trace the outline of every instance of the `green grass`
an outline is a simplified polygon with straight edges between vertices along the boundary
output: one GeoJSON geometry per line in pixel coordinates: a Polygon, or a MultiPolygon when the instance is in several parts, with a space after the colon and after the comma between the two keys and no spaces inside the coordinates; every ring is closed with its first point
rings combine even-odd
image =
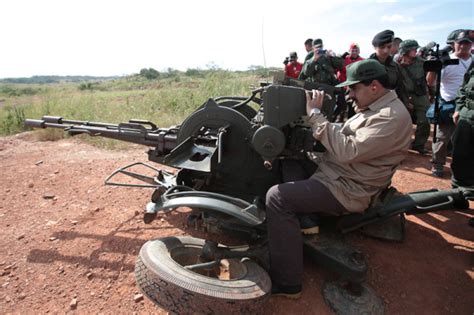
{"type": "MultiPolygon", "coordinates": [[[[189,71],[185,73],[177,73],[154,80],[147,80],[139,76],[132,76],[110,81],[96,82],[90,84],[78,83],[65,83],[41,85],[9,84],[0,84],[0,135],[7,135],[21,132],[26,130],[22,123],[25,118],[39,119],[44,115],[62,116],[66,118],[79,120],[100,121],[115,123],[125,122],[132,118],[150,120],[162,128],[181,123],[191,113],[209,98],[227,95],[236,96],[248,96],[252,87],[257,86],[262,77],[249,73],[240,73],[218,70],[220,71],[189,71]]],[[[38,133],[39,137],[46,140],[53,140],[66,136],[62,133],[48,129],[38,133]]],[[[113,147],[117,146],[115,141],[95,138],[88,140],[98,146],[113,147]]]]}

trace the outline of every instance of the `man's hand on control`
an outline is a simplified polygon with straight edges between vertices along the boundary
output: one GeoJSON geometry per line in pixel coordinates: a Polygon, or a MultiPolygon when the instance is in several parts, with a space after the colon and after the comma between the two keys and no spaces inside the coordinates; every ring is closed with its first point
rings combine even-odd
{"type": "Polygon", "coordinates": [[[307,115],[310,116],[311,114],[312,109],[316,108],[321,109],[322,107],[323,102],[325,94],[325,91],[315,90],[310,91],[306,91],[306,97],[307,101],[306,106],[307,115]]]}

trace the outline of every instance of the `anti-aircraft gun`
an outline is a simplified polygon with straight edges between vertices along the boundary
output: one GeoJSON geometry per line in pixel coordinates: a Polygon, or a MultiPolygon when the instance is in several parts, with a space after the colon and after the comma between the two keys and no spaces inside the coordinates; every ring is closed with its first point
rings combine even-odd
{"type": "MultiPolygon", "coordinates": [[[[271,290],[271,282],[266,271],[268,267],[264,202],[265,194],[272,185],[283,182],[282,172],[287,161],[314,165],[308,158],[308,152],[324,150],[313,137],[311,127],[305,123],[306,89],[324,89],[327,95],[322,112],[331,119],[335,87],[291,80],[284,85],[264,85],[252,91],[250,97],[222,97],[210,99],[197,109],[178,126],[161,129],[150,121],[134,120],[119,124],[71,120],[53,116],[45,116],[40,120],[27,119],[24,125],[35,128],[60,128],[72,135],[83,134],[110,138],[149,146],[148,157],[150,161],[178,169],[176,174],[145,163],[135,163],[117,170],[106,179],[105,184],[112,185],[154,188],[150,201],[146,207],[144,218],[145,223],[151,223],[158,213],[165,212],[181,207],[194,208],[192,222],[210,232],[222,232],[239,237],[247,242],[245,246],[227,247],[212,241],[188,237],[170,237],[152,240],[144,244],[138,257],[135,272],[138,285],[148,298],[171,312],[180,313],[252,313],[260,311],[271,290]],[[144,184],[119,183],[114,180],[117,174],[128,175],[144,184]],[[156,176],[149,176],[132,171],[137,164],[156,171],[156,176]],[[250,106],[251,102],[259,106],[258,111],[250,106]]],[[[432,190],[401,195],[393,188],[388,188],[376,202],[363,214],[350,214],[334,220],[329,218],[320,235],[304,237],[304,252],[318,264],[338,274],[345,284],[328,283],[323,290],[326,302],[340,314],[367,313],[383,313],[383,302],[364,282],[368,267],[363,255],[345,242],[343,235],[356,230],[378,238],[400,241],[404,238],[404,215],[451,209],[468,209],[468,199],[472,198],[472,192],[462,189],[444,191],[432,190]]]]}

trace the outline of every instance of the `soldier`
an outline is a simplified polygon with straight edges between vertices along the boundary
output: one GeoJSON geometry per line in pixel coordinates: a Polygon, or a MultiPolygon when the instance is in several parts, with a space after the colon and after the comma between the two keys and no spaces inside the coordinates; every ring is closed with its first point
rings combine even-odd
{"type": "Polygon", "coordinates": [[[307,54],[304,60],[303,64],[308,60],[313,57],[313,39],[310,38],[306,40],[304,44],[305,45],[305,49],[307,53],[307,54]]]}
{"type": "Polygon", "coordinates": [[[451,165],[453,186],[469,187],[474,188],[474,67],[472,62],[470,68],[464,78],[464,82],[462,87],[459,91],[456,100],[456,108],[453,117],[453,121],[456,125],[452,139],[453,145],[453,152],[451,165]]]}
{"type": "Polygon", "coordinates": [[[409,107],[413,108],[412,113],[413,120],[416,124],[415,138],[412,144],[412,149],[423,155],[428,153],[425,147],[430,131],[430,125],[425,114],[430,105],[425,72],[423,68],[424,60],[417,56],[417,50],[419,46],[416,40],[406,40],[401,42],[399,52],[399,58],[397,61],[404,79],[405,88],[408,94],[409,107]]]}
{"type": "Polygon", "coordinates": [[[392,47],[390,53],[393,57],[394,56],[398,53],[399,47],[402,41],[402,39],[398,37],[395,37],[392,42],[392,47]]]}
{"type": "Polygon", "coordinates": [[[386,69],[379,62],[369,59],[350,64],[347,69],[347,80],[339,86],[348,86],[350,97],[354,99],[359,113],[347,120],[343,126],[328,121],[320,111],[325,96],[323,91],[313,90],[312,95],[307,92],[307,114],[312,125],[314,138],[321,142],[327,150],[318,157],[318,169],[310,178],[277,185],[270,188],[266,197],[266,217],[271,264],[270,273],[272,280],[272,294],[293,298],[299,298],[302,289],[303,259],[302,229],[310,230],[312,226],[303,226],[298,220],[297,215],[319,213],[336,216],[351,212],[363,212],[369,207],[371,200],[389,186],[397,165],[405,158],[410,142],[411,127],[409,114],[394,92],[388,89],[386,69]]]}
{"type": "Polygon", "coordinates": [[[299,77],[300,80],[308,80],[314,82],[326,84],[334,86],[338,83],[336,76],[336,70],[343,68],[343,59],[339,57],[333,56],[328,55],[323,48],[323,43],[321,39],[317,39],[313,41],[313,56],[305,62],[305,63],[299,77]]]}
{"type": "Polygon", "coordinates": [[[385,66],[388,74],[389,84],[389,88],[395,90],[398,96],[402,102],[405,106],[409,107],[408,97],[404,86],[402,82],[403,78],[400,71],[399,65],[395,62],[390,54],[393,42],[394,32],[390,30],[385,30],[375,35],[372,42],[375,52],[368,59],[374,59],[378,61],[385,66]]]}

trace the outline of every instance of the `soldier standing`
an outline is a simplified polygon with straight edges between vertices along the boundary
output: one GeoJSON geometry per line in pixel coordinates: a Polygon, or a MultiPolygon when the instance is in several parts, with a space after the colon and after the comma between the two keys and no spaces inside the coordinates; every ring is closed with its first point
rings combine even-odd
{"type": "Polygon", "coordinates": [[[329,56],[323,48],[323,43],[321,39],[317,39],[313,41],[313,56],[305,62],[305,63],[299,77],[300,80],[308,80],[314,82],[335,86],[338,82],[336,78],[336,70],[342,69],[344,64],[342,58],[334,56],[329,56]]]}
{"type": "Polygon", "coordinates": [[[313,39],[310,38],[306,40],[304,44],[305,45],[305,49],[307,53],[307,55],[306,55],[303,63],[304,63],[308,60],[313,57],[313,39]]]}
{"type": "Polygon", "coordinates": [[[452,139],[453,145],[453,153],[451,167],[453,176],[452,178],[453,186],[474,187],[474,68],[471,62],[470,70],[465,74],[463,85],[459,91],[456,100],[456,108],[453,117],[453,121],[456,125],[452,139]]]}
{"type": "Polygon", "coordinates": [[[424,155],[428,153],[425,147],[430,131],[430,125],[425,114],[430,105],[425,72],[423,68],[424,60],[417,56],[417,50],[419,46],[416,40],[406,40],[401,42],[399,52],[399,58],[397,61],[400,66],[400,69],[403,76],[403,81],[408,95],[409,107],[412,108],[412,114],[413,120],[416,124],[415,138],[412,144],[412,149],[424,155]]]}
{"type": "Polygon", "coordinates": [[[409,106],[408,97],[402,80],[403,80],[399,65],[395,62],[390,54],[394,37],[394,32],[390,30],[385,30],[375,35],[372,41],[373,46],[376,51],[368,59],[374,59],[378,61],[385,66],[388,76],[389,84],[389,88],[395,90],[398,96],[404,105],[408,108],[409,106]]]}

